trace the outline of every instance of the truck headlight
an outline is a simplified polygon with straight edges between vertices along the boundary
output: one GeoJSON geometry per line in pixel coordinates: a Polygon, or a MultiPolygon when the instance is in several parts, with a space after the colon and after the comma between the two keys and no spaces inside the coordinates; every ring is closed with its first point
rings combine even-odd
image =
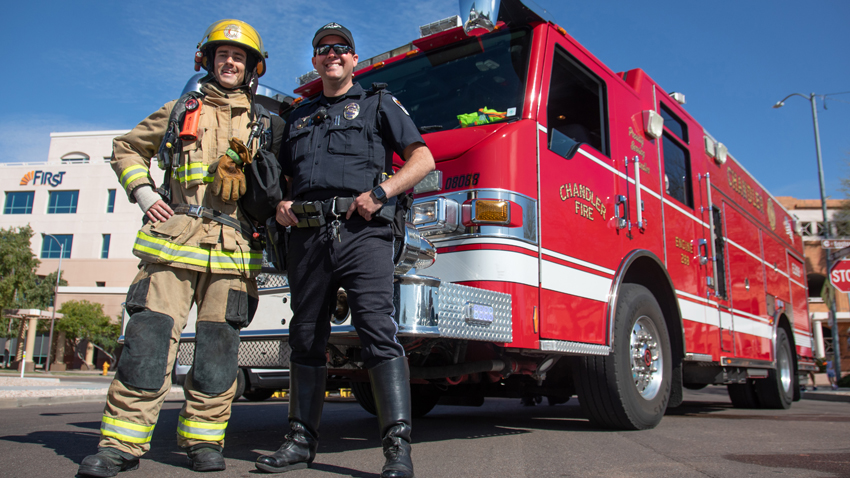
{"type": "Polygon", "coordinates": [[[395,269],[394,273],[398,275],[402,275],[414,268],[418,270],[429,267],[435,262],[436,256],[436,249],[432,243],[423,237],[412,223],[406,223],[403,240],[395,244],[395,252],[394,257],[395,269]]]}
{"type": "Polygon", "coordinates": [[[462,230],[463,226],[460,221],[460,208],[458,203],[454,200],[441,197],[434,198],[426,198],[414,201],[409,218],[422,236],[441,236],[451,234],[462,230]]]}

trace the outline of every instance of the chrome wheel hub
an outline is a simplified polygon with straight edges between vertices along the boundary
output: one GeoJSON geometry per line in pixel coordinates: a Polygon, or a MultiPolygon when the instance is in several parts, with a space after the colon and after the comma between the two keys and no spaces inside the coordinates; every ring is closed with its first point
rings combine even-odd
{"type": "Polygon", "coordinates": [[[657,395],[661,387],[663,370],[663,357],[658,339],[658,332],[652,320],[646,316],[640,316],[636,321],[631,332],[630,342],[631,356],[631,367],[634,384],[639,394],[646,400],[651,400],[657,395]]]}

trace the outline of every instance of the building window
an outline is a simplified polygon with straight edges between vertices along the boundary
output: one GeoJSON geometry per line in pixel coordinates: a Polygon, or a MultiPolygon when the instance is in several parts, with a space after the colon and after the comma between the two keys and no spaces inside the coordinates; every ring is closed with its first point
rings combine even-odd
{"type": "Polygon", "coordinates": [[[101,256],[102,259],[107,259],[108,257],[111,235],[109,234],[103,234],[101,256]]]}
{"type": "Polygon", "coordinates": [[[4,209],[4,214],[31,214],[34,197],[34,191],[27,191],[25,192],[7,192],[4,209]]]}
{"type": "Polygon", "coordinates": [[[547,119],[549,131],[549,150],[566,158],[572,157],[580,144],[587,144],[604,154],[608,155],[606,85],[602,80],[559,46],[556,46],[550,85],[547,119]]]}
{"type": "Polygon", "coordinates": [[[60,251],[61,249],[61,257],[66,259],[70,258],[73,239],[73,235],[69,235],[52,234],[49,236],[43,236],[41,256],[42,259],[56,259],[60,258],[60,251]],[[60,242],[63,246],[60,248],[60,242]],[[51,237],[56,239],[51,239],[51,237]]]}
{"type": "Polygon", "coordinates": [[[49,196],[47,214],[69,214],[76,213],[79,191],[51,191],[49,196]]]}
{"type": "Polygon", "coordinates": [[[103,281],[96,281],[96,286],[99,287],[105,287],[106,285],[107,284],[103,281]]]}
{"type": "Polygon", "coordinates": [[[108,191],[107,204],[107,208],[106,212],[109,213],[113,213],[114,211],[114,207],[116,191],[115,189],[109,189],[108,191]]]}
{"type": "Polygon", "coordinates": [[[62,156],[61,160],[63,164],[68,164],[87,163],[90,161],[90,157],[84,153],[78,152],[73,152],[62,156]]]}

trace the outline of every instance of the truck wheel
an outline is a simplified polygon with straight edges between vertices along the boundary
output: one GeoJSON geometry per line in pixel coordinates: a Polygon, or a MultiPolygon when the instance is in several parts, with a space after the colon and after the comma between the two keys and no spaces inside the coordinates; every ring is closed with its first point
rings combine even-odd
{"type": "Polygon", "coordinates": [[[776,361],[776,370],[768,370],[768,378],[755,381],[757,394],[763,408],[776,409],[789,409],[793,400],[795,383],[794,376],[796,372],[793,368],[793,360],[790,343],[786,332],[782,327],[777,330],[776,361]]]}
{"type": "Polygon", "coordinates": [[[276,390],[272,389],[253,389],[244,392],[242,396],[250,401],[263,401],[268,399],[274,394],[276,390]]]}
{"type": "Polygon", "coordinates": [[[666,410],[671,391],[672,359],[669,338],[662,312],[657,302],[648,289],[639,284],[622,284],[617,304],[614,328],[613,346],[608,356],[581,357],[576,363],[575,377],[580,406],[592,423],[608,428],[631,430],[654,428],[660,421],[666,410]]]}
{"type": "MultiPolygon", "coordinates": [[[[434,408],[440,399],[440,393],[438,389],[432,385],[420,384],[413,384],[411,387],[411,413],[413,418],[420,418],[424,416],[434,408]]],[[[374,395],[369,382],[351,382],[350,386],[356,400],[364,410],[373,415],[377,415],[377,412],[374,400],[374,395]]]]}
{"type": "Polygon", "coordinates": [[[237,370],[237,374],[236,381],[237,381],[236,390],[234,396],[232,400],[234,402],[238,400],[243,394],[246,388],[246,382],[247,382],[244,371],[241,368],[237,370]]]}
{"type": "Polygon", "coordinates": [[[350,387],[358,404],[366,411],[371,414],[376,416],[377,412],[374,400],[374,395],[372,391],[370,382],[351,382],[350,387]]]}
{"type": "Polygon", "coordinates": [[[733,406],[737,408],[753,409],[760,408],[759,397],[757,396],[755,386],[752,379],[748,379],[746,383],[736,384],[727,384],[727,391],[733,406]]]}
{"type": "Polygon", "coordinates": [[[434,385],[428,384],[411,384],[411,405],[413,418],[421,418],[431,411],[437,404],[441,395],[440,391],[434,385]]]}

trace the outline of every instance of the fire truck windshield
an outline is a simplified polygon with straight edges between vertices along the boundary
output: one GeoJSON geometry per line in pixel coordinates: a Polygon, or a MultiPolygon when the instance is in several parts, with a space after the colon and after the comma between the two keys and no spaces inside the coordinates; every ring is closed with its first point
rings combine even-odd
{"type": "Polygon", "coordinates": [[[413,56],[356,76],[356,80],[366,89],[374,82],[386,83],[389,90],[406,108],[417,126],[429,132],[518,119],[522,114],[531,32],[528,28],[506,28],[484,36],[471,38],[413,56]]]}

